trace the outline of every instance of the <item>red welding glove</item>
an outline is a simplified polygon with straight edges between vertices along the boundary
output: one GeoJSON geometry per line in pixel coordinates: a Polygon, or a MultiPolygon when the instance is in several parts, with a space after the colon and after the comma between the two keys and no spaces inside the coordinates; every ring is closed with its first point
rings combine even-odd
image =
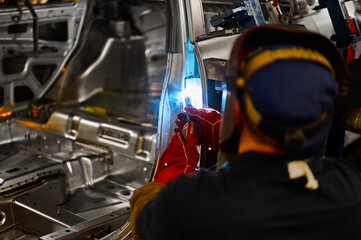
{"type": "Polygon", "coordinates": [[[198,129],[198,145],[203,145],[207,147],[211,147],[213,150],[218,151],[219,147],[219,142],[220,128],[222,120],[222,114],[215,110],[210,108],[206,109],[198,109],[191,107],[185,107],[185,112],[179,113],[177,117],[176,123],[178,127],[175,132],[181,132],[188,119],[194,120],[196,124],[196,129],[198,129]]]}
{"type": "Polygon", "coordinates": [[[166,184],[171,180],[177,178],[180,174],[187,173],[193,173],[198,163],[199,159],[199,154],[195,144],[191,147],[190,144],[186,144],[182,137],[181,133],[176,133],[172,138],[170,143],[163,153],[157,164],[156,172],[154,177],[154,181],[160,183],[166,184]]]}

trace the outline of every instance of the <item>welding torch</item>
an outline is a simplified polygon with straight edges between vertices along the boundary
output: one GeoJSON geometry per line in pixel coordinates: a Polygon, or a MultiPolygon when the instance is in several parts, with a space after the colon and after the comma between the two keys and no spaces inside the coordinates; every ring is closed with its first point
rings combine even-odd
{"type": "MultiPolygon", "coordinates": [[[[199,134],[198,135],[198,130],[196,126],[195,119],[193,119],[187,112],[187,122],[184,126],[182,130],[182,135],[186,142],[186,144],[190,146],[197,145],[199,134]]],[[[185,97],[185,105],[188,106],[193,107],[191,101],[190,97],[185,97]]]]}

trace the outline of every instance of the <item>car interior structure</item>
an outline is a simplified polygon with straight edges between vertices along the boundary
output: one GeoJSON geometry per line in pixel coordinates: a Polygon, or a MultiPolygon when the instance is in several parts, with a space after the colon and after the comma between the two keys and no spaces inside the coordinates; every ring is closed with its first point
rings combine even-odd
{"type": "MultiPolygon", "coordinates": [[[[334,133],[330,142],[331,155],[344,157],[361,169],[361,121],[357,118],[361,113],[360,35],[361,1],[323,0],[125,0],[0,0],[0,240],[99,239],[132,239],[129,223],[129,200],[134,190],[151,180],[154,166],[174,133],[176,116],[185,106],[187,99],[196,107],[210,107],[221,111],[227,66],[233,43],[247,27],[265,24],[281,24],[304,28],[321,33],[335,42],[343,53],[350,67],[349,92],[340,103],[344,109],[334,124],[334,133]]],[[[211,170],[217,165],[215,153],[202,148],[200,166],[211,170]],[[202,160],[206,157],[214,159],[213,164],[206,165],[202,160]]]]}

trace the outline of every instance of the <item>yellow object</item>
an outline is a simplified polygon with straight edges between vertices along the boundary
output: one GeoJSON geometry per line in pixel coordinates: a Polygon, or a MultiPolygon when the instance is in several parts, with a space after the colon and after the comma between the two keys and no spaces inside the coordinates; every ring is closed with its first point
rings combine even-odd
{"type": "Polygon", "coordinates": [[[287,167],[288,167],[289,178],[291,179],[295,179],[306,176],[307,182],[304,188],[311,190],[317,190],[319,186],[318,180],[314,177],[313,173],[306,162],[304,161],[293,161],[288,163],[287,167]]]}
{"type": "Polygon", "coordinates": [[[4,107],[0,107],[0,117],[6,117],[12,115],[13,113],[9,110],[3,106],[4,107]]]}
{"type": "MultiPolygon", "coordinates": [[[[262,68],[275,62],[281,60],[303,60],[312,61],[320,64],[328,68],[331,72],[333,76],[336,76],[335,72],[332,66],[326,57],[316,51],[309,49],[293,47],[289,48],[270,50],[265,50],[258,54],[250,58],[250,61],[242,62],[241,66],[241,71],[243,76],[246,81],[256,72],[262,68]]],[[[244,86],[237,86],[241,88],[244,86]]],[[[237,85],[239,82],[237,80],[237,85]]]]}
{"type": "Polygon", "coordinates": [[[130,209],[131,213],[130,222],[132,230],[133,237],[135,240],[139,240],[140,239],[138,233],[137,235],[136,226],[136,220],[143,207],[149,202],[156,198],[156,197],[159,192],[165,185],[160,183],[154,182],[150,182],[134,191],[132,198],[130,200],[130,209]]]}
{"type": "Polygon", "coordinates": [[[144,142],[144,138],[143,136],[139,136],[138,141],[138,145],[137,147],[136,154],[138,154],[142,152],[143,152],[144,142]]]}
{"type": "Polygon", "coordinates": [[[240,88],[244,88],[245,86],[245,79],[241,77],[238,77],[236,80],[237,87],[240,88]]]}
{"type": "MultiPolygon", "coordinates": [[[[46,4],[48,1],[49,0],[29,0],[30,4],[46,4]]],[[[24,2],[26,1],[22,0],[17,0],[18,4],[20,5],[24,5],[24,2]]]]}
{"type": "Polygon", "coordinates": [[[252,101],[250,96],[249,96],[248,92],[245,91],[244,93],[245,109],[247,111],[247,115],[252,121],[252,122],[258,126],[262,119],[262,115],[257,111],[252,101]]]}
{"type": "Polygon", "coordinates": [[[105,115],[109,112],[108,111],[106,108],[93,106],[85,106],[84,109],[85,111],[94,113],[96,114],[105,115]]]}
{"type": "Polygon", "coordinates": [[[0,117],[6,117],[12,115],[12,112],[10,111],[6,112],[4,112],[0,113],[0,117]]]}

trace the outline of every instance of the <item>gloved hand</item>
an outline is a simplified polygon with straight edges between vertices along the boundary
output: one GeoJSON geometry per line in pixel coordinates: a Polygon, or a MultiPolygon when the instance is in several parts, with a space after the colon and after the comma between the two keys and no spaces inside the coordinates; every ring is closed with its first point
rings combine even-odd
{"type": "Polygon", "coordinates": [[[163,153],[157,164],[156,171],[154,177],[154,181],[160,183],[166,183],[184,173],[193,173],[198,163],[199,159],[199,154],[195,144],[191,145],[190,144],[186,144],[181,135],[181,133],[176,133],[172,138],[170,143],[163,153]]]}
{"type": "Polygon", "coordinates": [[[196,124],[196,128],[198,131],[198,145],[204,145],[208,148],[209,147],[216,151],[219,149],[219,139],[220,129],[222,118],[222,114],[215,110],[210,108],[206,109],[197,109],[193,107],[185,107],[185,112],[180,113],[176,116],[178,117],[176,121],[177,127],[176,132],[182,132],[183,128],[187,122],[188,119],[194,120],[196,124]]]}

